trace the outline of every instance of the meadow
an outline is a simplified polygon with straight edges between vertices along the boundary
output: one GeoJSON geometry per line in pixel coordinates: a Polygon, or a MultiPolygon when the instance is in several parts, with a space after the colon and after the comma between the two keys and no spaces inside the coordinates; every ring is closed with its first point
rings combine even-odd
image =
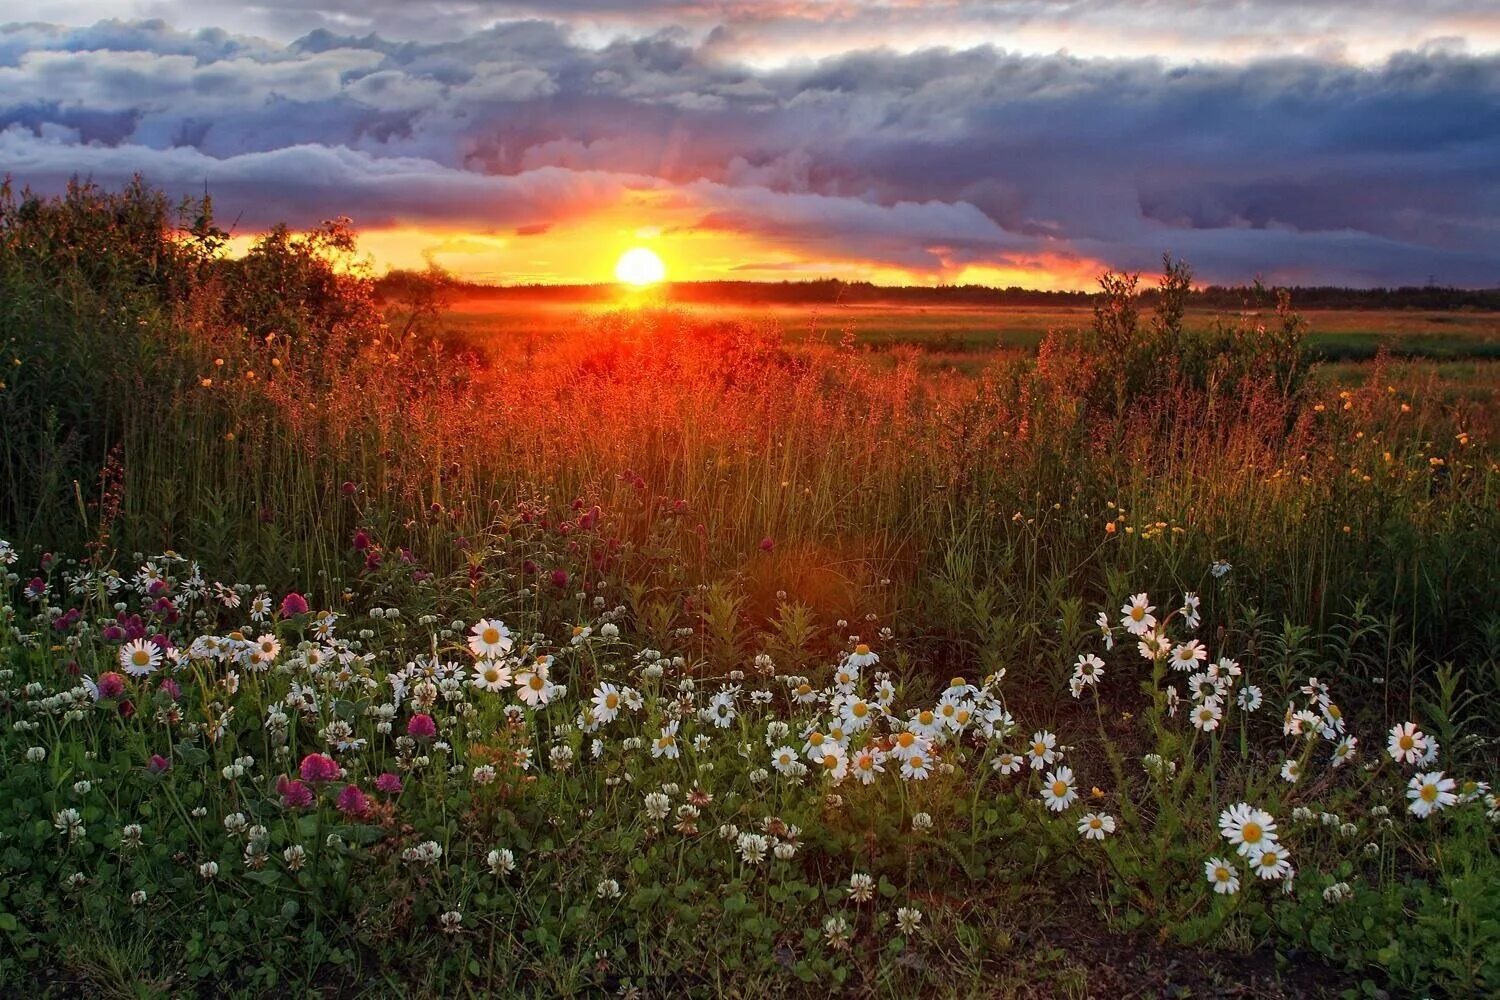
{"type": "Polygon", "coordinates": [[[1189,312],[1187,267],[1169,262],[1149,308],[1128,276],[1107,275],[1089,311],[1054,314],[678,308],[637,301],[590,309],[381,302],[347,226],[270,234],[233,259],[206,203],[176,206],[141,185],[113,193],[79,185],[57,200],[0,191],[0,561],[6,564],[0,651],[0,983],[55,994],[601,995],[1492,995],[1500,990],[1500,805],[1495,796],[1500,624],[1494,598],[1500,479],[1494,436],[1493,320],[1475,315],[1302,314],[1284,297],[1234,315],[1189,312]]]}

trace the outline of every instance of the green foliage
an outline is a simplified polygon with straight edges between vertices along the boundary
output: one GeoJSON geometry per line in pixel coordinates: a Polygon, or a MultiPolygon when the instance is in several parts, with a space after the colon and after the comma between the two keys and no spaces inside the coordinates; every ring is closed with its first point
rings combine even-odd
{"type": "MultiPolygon", "coordinates": [[[[206,200],[174,206],[139,183],[114,194],[78,184],[57,200],[0,191],[0,533],[21,543],[0,650],[0,981],[133,995],[298,989],[559,994],[591,992],[1003,992],[1037,974],[1081,992],[1091,981],[1017,913],[1098,914],[1099,930],[1209,949],[1306,948],[1382,988],[1466,995],[1495,990],[1495,826],[1473,802],[1422,825],[1407,820],[1393,767],[1333,772],[1308,744],[1284,741],[1277,716],[1310,675],[1332,681],[1372,763],[1386,726],[1419,717],[1442,746],[1444,764],[1491,780],[1500,690],[1500,623],[1491,594],[1500,523],[1494,448],[1463,407],[1373,365],[1363,382],[1324,391],[1308,380],[1303,323],[1281,294],[1272,321],[1237,316],[1204,329],[1185,322],[1192,272],[1168,258],[1160,287],[1142,295],[1137,275],[1105,275],[1092,329],[961,380],[782,339],[775,331],[651,311],[610,313],[557,338],[524,335],[485,358],[444,340],[443,275],[398,276],[377,287],[359,267],[346,220],[301,235],[277,228],[235,260],[206,200]],[[461,775],[435,765],[399,797],[397,812],[350,822],[327,803],[301,816],[284,811],[270,782],[341,722],[369,741],[362,782],[400,755],[378,723],[385,674],[423,656],[464,659],[461,622],[485,613],[544,636],[574,697],[628,675],[652,696],[646,740],[687,691],[641,675],[645,648],[664,654],[673,682],[772,689],[775,710],[812,725],[787,692],[818,691],[853,633],[875,642],[906,704],[932,702],[952,675],[1006,689],[1005,712],[1056,733],[1121,830],[1097,844],[1040,805],[1037,774],[996,775],[997,744],[957,740],[929,781],[824,789],[750,780],[769,747],[743,716],[689,765],[620,759],[554,773],[544,754],[564,745],[581,764],[591,740],[560,707],[519,728],[495,706],[442,716],[461,775]],[[345,612],[369,688],[329,690],[279,744],[264,724],[290,677],[244,671],[231,699],[221,672],[185,673],[183,702],[143,688],[128,719],[108,703],[48,703],[112,666],[112,597],[65,594],[67,575],[169,549],[195,553],[210,578],[257,581],[345,612]],[[1069,670],[1100,641],[1094,618],[1140,592],[1200,593],[1207,641],[1255,671],[1268,708],[1199,734],[1167,693],[1187,683],[1121,640],[1096,696],[1068,697],[1069,670]],[[1275,811],[1298,848],[1293,893],[1258,885],[1221,898],[1202,879],[1221,809],[1243,799],[1275,811]],[[713,823],[690,835],[641,819],[640,795],[665,783],[686,791],[711,774],[713,823]],[[715,833],[721,822],[755,830],[770,817],[801,830],[796,858],[749,866],[715,833]],[[524,731],[536,770],[481,787],[467,778],[478,760],[504,761],[524,731]],[[266,828],[267,860],[256,867],[222,822],[235,812],[266,828]],[[51,605],[22,595],[33,573],[83,620],[56,631],[51,605]],[[569,639],[607,614],[624,629],[619,647],[569,639]],[[400,853],[425,837],[444,847],[440,865],[412,866],[400,853]],[[76,802],[87,835],[64,843],[52,818],[76,802]],[[879,889],[870,904],[849,899],[850,872],[869,872],[879,889]],[[1318,775],[1292,788],[1275,776],[1285,755],[1318,775]],[[487,858],[498,844],[517,852],[517,872],[497,878],[487,858]],[[893,926],[904,904],[927,915],[914,934],[893,926]],[[127,822],[151,831],[139,849],[120,848],[127,822]],[[257,762],[251,779],[222,777],[244,755],[257,762]],[[312,859],[294,870],[282,852],[296,844],[312,859]],[[450,908],[464,914],[458,934],[438,927],[450,908]],[[173,762],[164,776],[145,767],[153,752],[173,762]]],[[[238,617],[204,600],[180,623],[145,616],[164,631],[243,627],[238,617]]],[[[310,640],[306,620],[268,623],[290,652],[310,640]]]]}

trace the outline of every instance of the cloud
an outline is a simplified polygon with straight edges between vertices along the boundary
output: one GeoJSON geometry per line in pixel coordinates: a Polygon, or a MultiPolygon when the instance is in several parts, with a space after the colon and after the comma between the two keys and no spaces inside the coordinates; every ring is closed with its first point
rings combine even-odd
{"type": "MultiPolygon", "coordinates": [[[[903,2],[718,6],[706,14],[719,31],[645,30],[679,7],[595,3],[549,5],[554,18],[496,22],[447,40],[414,41],[336,31],[326,25],[396,17],[386,0],[309,7],[325,25],[287,42],[210,29],[184,32],[159,21],[0,27],[0,170],[44,188],[77,173],[113,183],[137,171],[178,192],[212,190],[224,214],[255,226],[349,214],[364,226],[404,224],[531,232],[647,198],[669,221],[753,236],[777,260],[856,261],[945,277],[971,267],[1005,269],[1032,260],[1073,258],[1148,269],[1165,249],[1187,256],[1210,281],[1295,272],[1298,279],[1392,284],[1439,277],[1464,284],[1500,283],[1500,57],[1435,46],[1364,65],[1307,56],[1183,64],[1171,60],[1023,54],[990,47],[864,50],[764,67],[725,57],[733,31],[780,32],[815,18],[862,26],[911,24],[918,13],[903,2]],[[580,24],[618,17],[640,30],[595,39],[580,24]]],[[[958,19],[1052,18],[1050,4],[951,2],[947,12],[958,19]]],[[[524,4],[457,3],[475,18],[540,13],[524,4]]],[[[1306,5],[1261,0],[1251,5],[1277,23],[1307,17],[1306,5]]],[[[1488,24],[1486,8],[1445,0],[1433,16],[1488,24]]],[[[1123,18],[1121,3],[1080,3],[1091,24],[1123,18]]],[[[1165,24],[1168,5],[1150,2],[1139,16],[1165,24]]],[[[1223,12],[1225,31],[1243,29],[1237,9],[1223,12]]]]}

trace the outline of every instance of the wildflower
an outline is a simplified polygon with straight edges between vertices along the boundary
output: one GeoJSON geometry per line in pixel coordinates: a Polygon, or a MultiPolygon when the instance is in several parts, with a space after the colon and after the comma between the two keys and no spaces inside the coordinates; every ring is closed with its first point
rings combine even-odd
{"type": "Polygon", "coordinates": [[[402,782],[398,776],[390,772],[384,772],[375,779],[375,789],[387,795],[398,795],[402,789],[402,782]]]}
{"type": "Polygon", "coordinates": [[[409,719],[407,727],[407,735],[419,740],[433,739],[437,731],[435,721],[431,715],[424,713],[416,713],[409,719]]]}
{"type": "Polygon", "coordinates": [[[1116,821],[1111,815],[1099,813],[1088,813],[1081,818],[1078,825],[1078,831],[1085,839],[1100,840],[1105,839],[1106,835],[1114,833],[1116,829],[1116,821]]]}
{"type": "Polygon", "coordinates": [[[1221,812],[1219,823],[1222,834],[1227,841],[1236,846],[1242,856],[1250,857],[1277,843],[1275,819],[1268,813],[1241,802],[1221,812]]]}
{"type": "Polygon", "coordinates": [[[1106,651],[1113,650],[1114,642],[1113,630],[1110,624],[1107,612],[1102,610],[1098,612],[1096,620],[1097,625],[1100,630],[1106,651]]]}
{"type": "Polygon", "coordinates": [[[1296,783],[1299,779],[1301,775],[1301,770],[1299,761],[1293,759],[1289,759],[1284,762],[1280,772],[1281,778],[1289,783],[1296,783]]]}
{"type": "Polygon", "coordinates": [[[1150,605],[1146,593],[1139,593],[1131,597],[1121,608],[1121,624],[1130,633],[1137,636],[1143,636],[1157,625],[1157,621],[1153,614],[1155,607],[1150,605]]]}
{"type": "Polygon", "coordinates": [[[468,644],[471,651],[477,659],[492,659],[504,656],[511,651],[513,644],[512,636],[508,628],[498,620],[482,619],[471,628],[468,644]]]}
{"type": "Polygon", "coordinates": [[[81,838],[86,832],[81,815],[78,810],[70,807],[62,809],[54,815],[53,825],[61,833],[65,834],[70,842],[81,838]]]}
{"type": "Polygon", "coordinates": [[[1201,622],[1200,607],[1200,597],[1195,593],[1189,592],[1185,594],[1183,603],[1180,613],[1183,617],[1184,625],[1190,629],[1196,629],[1201,622]]]}
{"type": "Polygon", "coordinates": [[[128,674],[135,677],[144,677],[157,670],[162,661],[162,651],[154,641],[143,639],[136,639],[122,646],[119,652],[119,661],[123,670],[128,674]]]}
{"type": "Polygon", "coordinates": [[[617,880],[609,878],[600,881],[596,886],[596,896],[601,899],[615,899],[620,897],[621,893],[621,888],[617,880]]]}
{"type": "Polygon", "coordinates": [[[873,897],[875,885],[874,879],[868,873],[855,873],[850,876],[848,895],[852,902],[861,903],[869,902],[873,897]]]}
{"type": "Polygon", "coordinates": [[[26,754],[26,761],[34,763],[39,763],[45,760],[47,752],[45,747],[35,746],[27,749],[26,754]]]}
{"type": "Polygon", "coordinates": [[[911,822],[913,830],[920,831],[926,831],[931,829],[933,825],[933,819],[929,813],[924,811],[916,813],[912,817],[911,822]]]}
{"type": "Polygon", "coordinates": [[[1168,655],[1172,648],[1170,641],[1166,635],[1160,632],[1150,631],[1142,635],[1137,646],[1139,655],[1144,659],[1154,661],[1168,655]]]}
{"type": "Polygon", "coordinates": [[[1186,672],[1190,672],[1196,669],[1199,663],[1207,659],[1207,649],[1196,640],[1191,640],[1178,645],[1172,649],[1172,665],[1175,670],[1186,672]]]}
{"type": "Polygon", "coordinates": [[[1287,852],[1279,844],[1272,844],[1264,850],[1250,858],[1252,870],[1263,880],[1270,880],[1290,877],[1291,867],[1287,852]]]}
{"type": "Polygon", "coordinates": [[[736,845],[743,861],[747,864],[754,866],[763,862],[769,848],[769,840],[766,836],[746,831],[739,834],[736,841],[736,845]]]}
{"type": "Polygon", "coordinates": [[[1353,895],[1353,891],[1349,884],[1341,881],[1333,884],[1324,889],[1322,895],[1325,901],[1331,903],[1338,903],[1353,895]]]}
{"type": "Polygon", "coordinates": [[[486,858],[486,864],[492,874],[498,877],[510,874],[516,867],[516,861],[513,851],[507,848],[500,848],[489,851],[486,858]]]}
{"type": "Polygon", "coordinates": [[[220,869],[218,863],[214,861],[208,861],[199,865],[198,870],[199,876],[206,880],[213,880],[218,874],[220,869]]]}
{"type": "Polygon", "coordinates": [[[885,756],[879,751],[870,747],[865,747],[855,752],[850,759],[850,769],[860,782],[867,785],[872,783],[880,773],[884,772],[883,762],[885,756]]]}
{"type": "Polygon", "coordinates": [[[142,827],[138,824],[127,824],[122,829],[121,843],[122,849],[131,850],[139,848],[142,842],[142,827]]]}
{"type": "Polygon", "coordinates": [[[310,605],[300,593],[292,592],[284,596],[280,606],[280,614],[282,618],[287,618],[308,613],[310,605]]]}
{"type": "Polygon", "coordinates": [[[460,933],[462,929],[462,913],[457,910],[449,910],[441,914],[438,919],[443,933],[454,934],[460,933]]]}
{"type": "Polygon", "coordinates": [[[772,754],[772,766],[782,775],[794,774],[800,765],[800,760],[797,753],[792,747],[784,745],[777,748],[772,754]]]}
{"type": "Polygon", "coordinates": [[[304,866],[306,859],[306,850],[301,844],[292,844],[283,850],[283,858],[289,870],[298,871],[304,866]]]}
{"type": "Polygon", "coordinates": [[[1210,568],[1211,575],[1216,579],[1221,579],[1232,571],[1233,567],[1228,561],[1220,559],[1214,561],[1210,568]]]}
{"type": "Polygon", "coordinates": [[[1238,869],[1229,861],[1222,858],[1214,857],[1206,861],[1204,865],[1205,876],[1217,894],[1231,895],[1237,892],[1240,887],[1238,869]]]}
{"type": "Polygon", "coordinates": [[[1459,798],[1455,792],[1456,782],[1439,771],[1415,775],[1408,784],[1407,796],[1411,800],[1409,812],[1420,818],[1425,818],[1432,813],[1455,804],[1459,798]]]}
{"type": "Polygon", "coordinates": [[[494,782],[496,778],[496,770],[493,765],[483,764],[475,767],[472,772],[472,779],[475,784],[482,786],[486,786],[494,782]]]}
{"type": "Polygon", "coordinates": [[[1078,796],[1073,784],[1074,776],[1070,768],[1063,766],[1047,774],[1045,784],[1042,791],[1042,798],[1048,809],[1057,812],[1062,812],[1075,802],[1078,796]]]}
{"type": "Polygon", "coordinates": [[[1209,732],[1218,728],[1223,712],[1217,699],[1212,697],[1205,700],[1194,709],[1192,715],[1192,725],[1201,731],[1209,732]]]}
{"type": "Polygon", "coordinates": [[[529,707],[534,708],[548,703],[552,695],[552,687],[549,682],[551,658],[545,656],[539,658],[527,668],[520,671],[515,676],[519,697],[529,707]]]}
{"type": "Polygon", "coordinates": [[[1014,774],[1022,768],[1022,757],[1008,752],[1002,752],[992,760],[991,765],[994,770],[1003,775],[1014,774]]]}
{"type": "Polygon", "coordinates": [[[1056,742],[1056,735],[1044,730],[1033,734],[1028,754],[1032,770],[1040,770],[1058,759],[1058,755],[1055,750],[1056,742]]]}
{"type": "Polygon", "coordinates": [[[618,715],[622,702],[622,698],[619,690],[614,684],[602,683],[594,689],[591,712],[592,718],[601,725],[612,722],[618,715]]]}
{"type": "Polygon", "coordinates": [[[276,789],[281,798],[283,807],[288,808],[305,808],[311,806],[314,800],[314,796],[312,790],[300,780],[288,778],[284,775],[277,778],[276,789]]]}
{"type": "Polygon", "coordinates": [[[101,674],[96,685],[97,695],[100,700],[115,700],[123,695],[125,688],[125,680],[118,672],[110,671],[101,674]]]}
{"type": "Polygon", "coordinates": [[[823,927],[824,936],[829,946],[836,950],[842,950],[847,948],[849,943],[849,926],[847,920],[840,915],[831,915],[824,920],[823,927]]]}
{"type": "Polygon", "coordinates": [[[670,798],[662,792],[652,792],[645,795],[644,800],[645,815],[651,820],[659,822],[665,820],[670,810],[670,798]]]}
{"type": "Polygon", "coordinates": [[[491,692],[501,692],[510,686],[512,680],[511,669],[500,661],[489,659],[483,659],[475,664],[473,677],[471,683],[474,688],[491,692]]]}
{"type": "Polygon", "coordinates": [[[1105,665],[1103,660],[1094,654],[1080,654],[1075,665],[1073,677],[1080,685],[1096,685],[1102,677],[1105,665]]]}
{"type": "Polygon", "coordinates": [[[879,662],[879,656],[871,650],[868,644],[860,643],[855,646],[853,652],[849,653],[845,659],[845,664],[857,669],[873,665],[879,662]]]}
{"type": "Polygon", "coordinates": [[[132,892],[129,898],[131,905],[137,907],[144,905],[147,900],[147,895],[145,891],[139,889],[132,892]]]}
{"type": "Polygon", "coordinates": [[[1420,763],[1428,748],[1428,737],[1419,730],[1415,724],[1408,722],[1395,725],[1390,729],[1387,752],[1396,763],[1412,764],[1420,763]]]}
{"type": "Polygon", "coordinates": [[[909,755],[902,760],[900,773],[902,778],[908,780],[924,780],[931,775],[933,767],[931,759],[919,753],[914,753],[909,755]]]}
{"type": "Polygon", "coordinates": [[[1237,698],[1238,706],[1246,712],[1256,712],[1262,704],[1263,698],[1261,689],[1255,685],[1245,685],[1239,691],[1237,698]]]}
{"type": "Polygon", "coordinates": [[[676,719],[661,728],[659,736],[653,741],[651,749],[651,757],[656,758],[676,759],[680,757],[680,750],[677,744],[676,738],[679,728],[679,723],[676,719]]]}
{"type": "Polygon", "coordinates": [[[829,778],[835,783],[842,781],[847,775],[849,768],[848,759],[842,747],[836,743],[829,743],[817,763],[825,776],[829,778]]]}
{"type": "Polygon", "coordinates": [[[713,697],[704,712],[705,721],[710,722],[718,728],[727,728],[735,718],[734,695],[728,691],[721,691],[713,697]]]}
{"type": "Polygon", "coordinates": [[[1331,763],[1334,768],[1341,767],[1356,756],[1358,739],[1351,735],[1345,735],[1335,747],[1331,759],[1331,763]]]}
{"type": "Polygon", "coordinates": [[[171,769],[171,763],[167,758],[159,754],[153,754],[149,759],[147,768],[150,773],[156,775],[160,775],[171,769]]]}
{"type": "Polygon", "coordinates": [[[299,766],[299,772],[303,781],[316,783],[336,780],[341,772],[341,768],[332,758],[320,753],[313,753],[305,756],[299,766]]]}
{"type": "Polygon", "coordinates": [[[923,914],[917,907],[902,907],[897,909],[896,918],[896,925],[900,933],[906,936],[911,936],[917,933],[922,922],[923,914]]]}
{"type": "Polygon", "coordinates": [[[353,817],[361,817],[369,811],[370,803],[368,797],[354,783],[345,786],[336,799],[336,808],[346,815],[353,817]]]}

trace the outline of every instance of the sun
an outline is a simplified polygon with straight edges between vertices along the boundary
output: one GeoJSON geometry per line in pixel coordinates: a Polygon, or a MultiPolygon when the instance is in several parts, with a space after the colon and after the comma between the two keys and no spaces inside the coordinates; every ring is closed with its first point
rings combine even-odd
{"type": "Polygon", "coordinates": [[[620,282],[638,287],[642,287],[660,282],[665,278],[666,272],[665,266],[659,256],[650,249],[642,247],[635,247],[622,254],[615,267],[615,275],[620,282]]]}

